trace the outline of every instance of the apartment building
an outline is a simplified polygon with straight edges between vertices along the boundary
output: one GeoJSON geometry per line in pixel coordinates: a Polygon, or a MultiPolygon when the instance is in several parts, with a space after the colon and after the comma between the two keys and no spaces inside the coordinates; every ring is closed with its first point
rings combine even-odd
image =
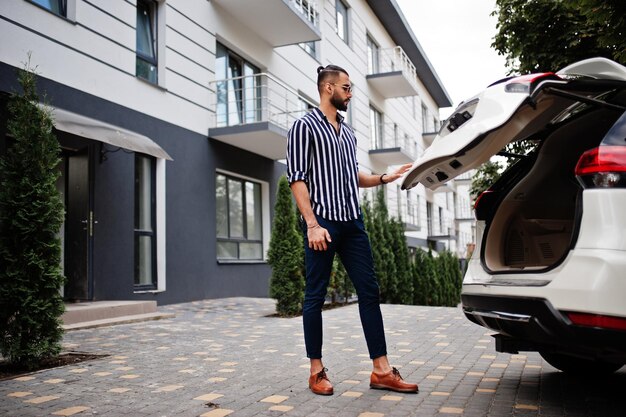
{"type": "MultiPolygon", "coordinates": [[[[349,71],[355,94],[346,115],[359,140],[358,158],[361,170],[382,173],[401,163],[412,162],[428,145],[440,123],[438,108],[452,105],[449,97],[394,0],[12,0],[0,2],[0,153],[12,142],[6,129],[8,95],[17,90],[16,72],[29,57],[39,76],[39,87],[55,121],[55,132],[62,148],[61,178],[58,186],[64,197],[67,215],[61,235],[64,249],[63,267],[68,281],[63,293],[68,300],[155,299],[160,304],[229,296],[267,296],[271,271],[266,261],[277,181],[283,173],[287,131],[292,122],[317,104],[316,66],[334,63],[349,71]]],[[[385,187],[391,213],[405,219],[409,243],[415,247],[449,248],[462,254],[463,213],[458,212],[466,195],[460,180],[440,191],[429,192],[419,187],[406,193],[392,184],[385,187]]]]}

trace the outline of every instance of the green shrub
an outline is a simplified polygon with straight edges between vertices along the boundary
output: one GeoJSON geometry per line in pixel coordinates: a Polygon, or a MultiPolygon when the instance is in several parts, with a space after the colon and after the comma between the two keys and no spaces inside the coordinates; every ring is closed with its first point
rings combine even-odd
{"type": "Polygon", "coordinates": [[[36,77],[28,63],[18,76],[23,92],[12,97],[9,103],[8,133],[13,138],[0,162],[0,353],[11,362],[27,368],[33,368],[43,359],[58,355],[61,349],[60,342],[63,335],[60,317],[64,310],[64,304],[60,292],[64,279],[61,270],[61,244],[58,234],[64,218],[64,209],[60,195],[56,187],[60,150],[59,144],[52,131],[53,125],[49,112],[38,106],[39,100],[36,91],[36,77]]]}
{"type": "Polygon", "coordinates": [[[268,254],[268,262],[272,269],[272,274],[270,282],[270,297],[277,300],[276,309],[278,314],[288,316],[301,315],[304,296],[304,252],[302,235],[298,230],[296,213],[292,199],[290,188],[286,177],[282,175],[278,184],[277,197],[274,209],[274,216],[270,244],[268,254]]]}

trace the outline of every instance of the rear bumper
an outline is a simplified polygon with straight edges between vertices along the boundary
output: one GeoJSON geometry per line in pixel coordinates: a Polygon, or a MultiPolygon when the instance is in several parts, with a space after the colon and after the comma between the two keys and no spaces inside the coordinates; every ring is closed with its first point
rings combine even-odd
{"type": "Polygon", "coordinates": [[[462,294],[462,308],[468,319],[477,324],[498,332],[496,347],[497,351],[515,353],[519,351],[546,351],[566,353],[591,358],[626,363],[626,332],[573,325],[569,319],[554,308],[550,302],[542,298],[522,297],[511,297],[462,294]]]}

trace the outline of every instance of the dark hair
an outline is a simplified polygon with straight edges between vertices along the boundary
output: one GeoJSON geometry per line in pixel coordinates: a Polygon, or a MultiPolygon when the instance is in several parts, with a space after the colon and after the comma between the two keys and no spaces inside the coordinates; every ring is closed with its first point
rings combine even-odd
{"type": "Polygon", "coordinates": [[[317,75],[318,73],[317,82],[318,90],[321,91],[325,82],[332,77],[333,79],[339,75],[339,73],[343,73],[349,76],[346,70],[338,66],[330,64],[332,65],[320,66],[317,69],[317,75]]]}

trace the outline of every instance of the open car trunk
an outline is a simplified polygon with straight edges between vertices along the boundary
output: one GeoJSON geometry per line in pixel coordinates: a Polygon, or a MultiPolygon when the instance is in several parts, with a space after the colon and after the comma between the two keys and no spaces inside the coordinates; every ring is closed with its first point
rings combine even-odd
{"type": "Polygon", "coordinates": [[[419,184],[433,190],[461,174],[478,167],[510,143],[527,140],[537,142],[537,149],[510,168],[490,189],[489,198],[481,198],[476,209],[477,218],[486,222],[481,244],[481,259],[484,269],[497,272],[528,270],[533,271],[554,267],[562,261],[576,242],[581,216],[583,192],[575,176],[575,166],[584,152],[600,145],[606,134],[626,109],[626,68],[612,61],[602,58],[592,58],[571,65],[556,73],[531,74],[499,81],[461,105],[445,122],[432,144],[414,164],[403,180],[402,189],[409,189],[419,184]]]}
{"type": "Polygon", "coordinates": [[[482,243],[482,263],[489,270],[495,272],[522,269],[532,271],[556,266],[565,258],[570,248],[574,246],[577,236],[582,207],[582,188],[575,177],[575,167],[581,155],[589,149],[598,146],[606,133],[621,114],[611,109],[588,109],[553,126],[547,126],[544,132],[539,132],[534,136],[540,140],[537,150],[515,165],[502,178],[503,185],[496,183],[493,188],[499,194],[490,218],[486,219],[486,227],[482,243]]]}

